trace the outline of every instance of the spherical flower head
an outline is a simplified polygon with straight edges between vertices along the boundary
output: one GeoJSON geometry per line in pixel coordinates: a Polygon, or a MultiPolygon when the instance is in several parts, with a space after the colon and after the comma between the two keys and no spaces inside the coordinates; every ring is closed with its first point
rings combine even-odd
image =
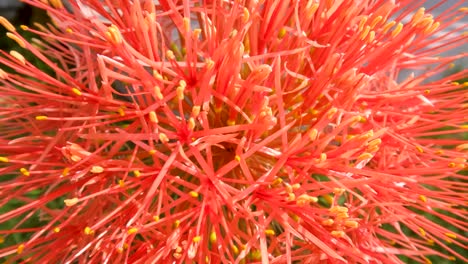
{"type": "Polygon", "coordinates": [[[0,54],[0,192],[3,206],[17,204],[16,208],[0,211],[0,222],[11,227],[0,231],[1,241],[0,257],[12,262],[66,263],[401,263],[401,256],[430,264],[430,255],[467,261],[452,245],[466,249],[466,182],[467,83],[456,81],[466,76],[467,70],[440,77],[462,54],[447,57],[440,54],[465,43],[464,27],[454,27],[468,12],[458,0],[438,17],[420,6],[425,1],[298,1],[168,1],[28,0],[24,1],[47,11],[52,22],[17,29],[1,16],[0,23],[9,31],[6,36],[20,47],[0,54]],[[24,39],[23,31],[36,35],[33,39],[24,39]],[[421,70],[402,79],[402,72],[421,70]],[[19,234],[27,238],[19,242],[12,238],[19,234]],[[452,226],[461,230],[460,235],[451,231],[452,226]],[[41,68],[28,57],[40,61],[41,68]]]}

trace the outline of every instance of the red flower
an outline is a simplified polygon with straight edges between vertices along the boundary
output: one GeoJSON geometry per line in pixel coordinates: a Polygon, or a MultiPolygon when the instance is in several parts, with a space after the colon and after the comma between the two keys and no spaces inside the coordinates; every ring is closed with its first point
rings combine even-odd
{"type": "Polygon", "coordinates": [[[20,207],[0,213],[0,223],[16,223],[10,230],[0,230],[3,241],[18,233],[27,235],[27,240],[0,249],[0,256],[14,262],[22,259],[37,263],[238,263],[366,263],[399,263],[399,255],[428,263],[428,254],[468,261],[445,241],[466,249],[467,238],[432,220],[432,215],[465,232],[466,177],[458,173],[467,167],[467,143],[460,135],[467,132],[466,84],[453,82],[467,74],[467,70],[434,81],[433,77],[449,68],[452,62],[466,54],[439,57],[440,53],[465,43],[464,26],[442,33],[465,15],[460,0],[440,16],[435,18],[413,1],[214,1],[111,1],[85,0],[68,2],[27,0],[31,4],[48,11],[55,24],[21,28],[39,36],[29,42],[2,17],[0,23],[10,31],[7,35],[23,48],[0,55],[0,94],[0,164],[2,206],[15,201],[20,207]],[[23,57],[26,50],[47,66],[39,68],[23,57]],[[402,70],[424,69],[424,73],[399,79],[402,70]],[[25,227],[25,222],[38,218],[34,227],[25,227]]]}

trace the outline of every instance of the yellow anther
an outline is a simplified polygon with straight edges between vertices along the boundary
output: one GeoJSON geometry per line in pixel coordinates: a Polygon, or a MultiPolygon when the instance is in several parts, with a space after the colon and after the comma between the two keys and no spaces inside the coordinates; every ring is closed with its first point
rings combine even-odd
{"type": "Polygon", "coordinates": [[[322,221],[322,225],[327,226],[332,226],[334,224],[334,220],[332,219],[327,219],[322,221]]]}
{"type": "Polygon", "coordinates": [[[123,188],[124,186],[125,188],[125,181],[121,179],[118,180],[119,187],[123,188]]]}
{"type": "Polygon", "coordinates": [[[393,37],[397,37],[395,36],[399,35],[403,28],[403,24],[401,22],[399,23],[398,23],[394,30],[391,32],[391,36],[393,37]]]}
{"type": "Polygon", "coordinates": [[[301,218],[297,215],[295,214],[290,214],[291,219],[296,222],[299,222],[301,218]]]}
{"type": "Polygon", "coordinates": [[[301,194],[296,200],[296,204],[300,206],[303,206],[311,203],[315,203],[318,202],[318,198],[313,196],[309,196],[308,194],[301,194]]]}
{"type": "Polygon", "coordinates": [[[189,32],[190,30],[190,19],[188,17],[184,17],[183,20],[183,24],[185,32],[189,32]]]}
{"type": "Polygon", "coordinates": [[[417,146],[415,147],[418,152],[420,153],[424,153],[424,149],[420,146],[417,146]]]}
{"type": "Polygon", "coordinates": [[[427,202],[427,197],[424,195],[419,195],[419,200],[420,200],[425,203],[427,202]]]}
{"type": "Polygon", "coordinates": [[[318,130],[314,128],[310,130],[308,134],[309,138],[311,141],[315,141],[317,138],[318,134],[318,130]]]}
{"type": "Polygon", "coordinates": [[[275,235],[275,231],[271,229],[266,229],[265,232],[266,235],[270,236],[274,236],[275,235]]]}
{"type": "Polygon", "coordinates": [[[236,155],[235,158],[236,161],[239,162],[241,161],[241,157],[238,155],[236,155]]]}
{"type": "Polygon", "coordinates": [[[281,39],[285,37],[283,36],[285,36],[287,32],[285,28],[283,27],[279,30],[278,34],[278,38],[281,39]]]}
{"type": "Polygon", "coordinates": [[[440,26],[440,22],[436,22],[434,23],[429,27],[428,27],[422,32],[425,34],[431,34],[436,31],[439,27],[440,26]]]}
{"type": "Polygon", "coordinates": [[[130,234],[134,234],[138,232],[138,228],[134,227],[132,228],[131,228],[127,230],[127,234],[132,235],[130,234]]]}
{"type": "Polygon", "coordinates": [[[195,118],[199,116],[201,108],[200,106],[193,106],[192,109],[191,115],[195,118]]]}
{"type": "Polygon", "coordinates": [[[249,254],[251,259],[255,261],[257,261],[261,260],[262,254],[261,256],[261,251],[258,249],[253,249],[255,250],[251,250],[250,254],[249,254]]]}
{"type": "Polygon", "coordinates": [[[170,50],[167,50],[166,53],[166,57],[170,60],[174,60],[175,58],[174,52],[170,50]]]}
{"type": "Polygon", "coordinates": [[[336,231],[332,231],[331,234],[333,237],[339,238],[343,238],[345,236],[345,232],[338,230],[334,230],[336,231]]]}
{"type": "Polygon", "coordinates": [[[163,99],[163,95],[159,86],[154,86],[153,91],[154,95],[158,100],[162,100],[163,99]]]}
{"type": "Polygon", "coordinates": [[[460,10],[458,11],[463,12],[468,12],[468,7],[463,7],[458,9],[460,10]]]}
{"type": "Polygon", "coordinates": [[[197,243],[201,241],[201,236],[196,236],[191,240],[195,243],[197,243]]]}
{"type": "Polygon", "coordinates": [[[178,228],[180,225],[181,221],[179,220],[175,220],[173,224],[174,229],[175,228],[178,228]]]}
{"type": "Polygon", "coordinates": [[[360,40],[364,40],[366,38],[369,33],[371,28],[369,27],[371,26],[367,26],[362,30],[364,31],[361,31],[359,38],[360,40]]]}
{"type": "Polygon", "coordinates": [[[20,27],[21,29],[27,31],[25,30],[29,30],[29,27],[25,25],[20,25],[20,27]]]}
{"type": "Polygon", "coordinates": [[[468,143],[464,143],[466,144],[462,144],[455,147],[457,148],[454,148],[458,151],[461,151],[468,150],[468,143]]]}
{"type": "Polygon", "coordinates": [[[346,220],[344,224],[346,227],[353,228],[357,228],[359,225],[360,224],[356,221],[352,220],[346,220]]]}
{"type": "Polygon", "coordinates": [[[151,155],[152,155],[156,154],[156,150],[152,149],[147,152],[151,155]]]}
{"type": "Polygon", "coordinates": [[[243,13],[241,17],[242,17],[242,23],[246,23],[249,20],[250,16],[249,10],[245,7],[243,9],[243,13]]]}
{"type": "Polygon", "coordinates": [[[23,55],[22,55],[18,52],[14,50],[12,50],[8,53],[17,60],[23,65],[26,65],[26,60],[23,55]]]}
{"type": "Polygon", "coordinates": [[[395,21],[391,21],[389,22],[382,28],[382,32],[383,34],[387,33],[389,29],[393,27],[396,23],[395,21]]]}
{"type": "Polygon", "coordinates": [[[50,5],[55,8],[60,9],[64,7],[61,0],[49,0],[50,5]]]}
{"type": "Polygon", "coordinates": [[[164,79],[162,75],[156,70],[154,70],[152,71],[153,77],[154,77],[158,80],[162,80],[164,79]]]}
{"type": "Polygon", "coordinates": [[[339,206],[334,206],[329,209],[329,210],[332,214],[343,213],[347,213],[349,209],[347,207],[339,206]]]}
{"type": "Polygon", "coordinates": [[[138,178],[139,177],[141,176],[141,172],[138,170],[134,170],[133,172],[134,176],[138,178]]]}
{"type": "Polygon", "coordinates": [[[125,113],[124,108],[122,105],[117,111],[121,117],[125,116],[125,113]]]}
{"type": "Polygon", "coordinates": [[[362,31],[364,27],[364,26],[367,22],[368,18],[368,16],[364,16],[362,17],[361,18],[359,22],[358,29],[360,31],[362,31]]]}
{"type": "Polygon", "coordinates": [[[277,186],[283,182],[283,179],[281,178],[276,178],[272,183],[273,186],[277,186]]]}
{"type": "Polygon", "coordinates": [[[182,100],[184,99],[184,95],[185,87],[181,86],[179,86],[176,88],[176,92],[178,100],[182,100]]]}
{"type": "Polygon", "coordinates": [[[93,230],[89,227],[85,227],[84,232],[84,234],[89,235],[90,235],[94,234],[94,230],[93,230]]]}
{"type": "Polygon", "coordinates": [[[306,15],[306,17],[309,21],[312,17],[316,12],[319,6],[319,3],[311,1],[309,1],[306,7],[306,11],[305,9],[306,15]],[[313,3],[313,4],[310,3],[314,2],[313,3]]]}
{"type": "Polygon", "coordinates": [[[432,25],[434,21],[432,15],[428,16],[424,18],[418,23],[418,27],[425,28],[430,28],[432,25]]]}
{"type": "Polygon", "coordinates": [[[160,133],[159,135],[159,139],[162,143],[166,143],[169,142],[169,139],[165,133],[160,133]]]}
{"type": "Polygon", "coordinates": [[[112,25],[107,29],[106,36],[107,36],[109,41],[114,44],[121,44],[122,42],[122,36],[119,29],[116,25],[112,25]]]}
{"type": "Polygon", "coordinates": [[[189,131],[193,131],[196,125],[195,120],[193,117],[190,117],[188,121],[188,122],[187,126],[189,131]]]}
{"type": "Polygon", "coordinates": [[[217,239],[217,237],[216,232],[212,231],[214,232],[211,232],[209,237],[210,243],[214,243],[212,244],[216,243],[217,239]]]}
{"type": "Polygon", "coordinates": [[[157,215],[155,215],[154,217],[153,215],[153,220],[154,222],[158,222],[160,219],[161,218],[157,215]]]}
{"type": "Polygon", "coordinates": [[[149,120],[153,123],[158,123],[159,121],[155,112],[156,111],[150,111],[148,115],[149,115],[149,120]]]}
{"type": "Polygon", "coordinates": [[[326,194],[322,196],[323,198],[324,200],[325,198],[326,203],[331,204],[332,204],[334,199],[333,196],[329,195],[330,194],[326,194]]]}
{"type": "Polygon", "coordinates": [[[63,170],[61,175],[64,177],[67,176],[70,171],[70,168],[69,167],[65,167],[63,170]]]}
{"type": "Polygon", "coordinates": [[[60,227],[55,227],[53,230],[54,233],[59,233],[61,231],[60,227]]]}
{"type": "Polygon", "coordinates": [[[0,162],[6,162],[4,163],[9,162],[9,158],[0,156],[0,162]]]}
{"type": "Polygon", "coordinates": [[[228,119],[226,123],[227,123],[228,126],[232,126],[236,124],[236,121],[231,119],[228,119]]]}
{"type": "Polygon", "coordinates": [[[359,122],[362,122],[360,121],[364,118],[362,116],[358,115],[351,118],[352,122],[351,120],[350,126],[353,126],[359,122]]]}
{"type": "Polygon", "coordinates": [[[288,198],[287,196],[286,201],[292,201],[296,200],[296,197],[294,193],[290,192],[288,194],[288,198]]]}
{"type": "Polygon", "coordinates": [[[309,111],[312,116],[316,116],[321,112],[316,109],[311,108],[309,111]]]}
{"type": "Polygon", "coordinates": [[[72,88],[72,91],[75,95],[80,96],[82,95],[82,92],[77,88],[72,88]]]}
{"type": "Polygon", "coordinates": [[[9,31],[11,32],[15,32],[16,30],[16,29],[5,17],[1,16],[0,17],[0,24],[4,27],[9,31]]]}
{"type": "Polygon", "coordinates": [[[237,246],[233,245],[231,245],[231,249],[235,255],[239,254],[239,250],[237,246]]]}
{"type": "Polygon", "coordinates": [[[213,60],[209,58],[206,58],[205,61],[205,63],[207,70],[211,70],[214,66],[215,64],[213,60]]]}
{"type": "Polygon", "coordinates": [[[48,117],[43,115],[39,115],[41,116],[36,116],[35,119],[39,121],[43,121],[48,119],[48,117]]]}
{"type": "Polygon", "coordinates": [[[336,196],[341,196],[346,190],[342,188],[335,188],[334,187],[333,192],[336,196]]]}
{"type": "Polygon", "coordinates": [[[199,193],[195,191],[191,191],[190,190],[189,195],[194,198],[198,198],[199,197],[199,193]]]}
{"type": "Polygon", "coordinates": [[[328,109],[327,115],[328,119],[332,119],[334,117],[338,110],[338,109],[334,107],[332,108],[329,110],[328,109]]]}
{"type": "Polygon", "coordinates": [[[423,228],[419,227],[418,230],[421,236],[424,237],[426,236],[426,232],[423,228]]]}
{"type": "Polygon", "coordinates": [[[395,240],[391,240],[390,242],[389,240],[389,244],[393,246],[397,243],[396,242],[395,240]]]}
{"type": "Polygon", "coordinates": [[[371,153],[367,152],[364,153],[358,156],[357,161],[358,162],[369,159],[370,159],[374,156],[371,153]]]}
{"type": "Polygon", "coordinates": [[[341,213],[337,213],[336,216],[337,219],[345,219],[349,218],[349,214],[345,212],[339,212],[341,213]]]}
{"type": "Polygon", "coordinates": [[[100,166],[92,166],[91,170],[90,171],[91,173],[98,174],[104,172],[104,168],[100,166]]]}
{"type": "Polygon", "coordinates": [[[453,233],[445,233],[445,237],[446,236],[450,238],[455,239],[457,238],[457,235],[453,233]]]}
{"type": "Polygon", "coordinates": [[[426,242],[429,244],[427,245],[433,246],[435,243],[435,241],[431,239],[427,239],[426,242]]]}
{"type": "Polygon", "coordinates": [[[321,153],[320,155],[319,162],[321,163],[327,160],[327,154],[325,153],[321,153]]]}
{"type": "Polygon", "coordinates": [[[454,168],[458,165],[456,163],[452,162],[451,161],[448,165],[449,168],[454,168]]]}
{"type": "Polygon", "coordinates": [[[202,31],[201,29],[197,28],[198,29],[194,29],[193,32],[193,37],[194,39],[198,39],[202,31]]]}
{"type": "Polygon", "coordinates": [[[427,90],[424,90],[425,95],[426,94],[430,94],[431,91],[429,89],[425,89],[427,90]]]}
{"type": "Polygon", "coordinates": [[[417,10],[417,11],[413,16],[410,23],[413,23],[411,24],[416,25],[423,17],[425,13],[425,9],[426,8],[422,7],[417,10]]]}
{"type": "Polygon", "coordinates": [[[0,79],[7,79],[9,75],[7,74],[9,73],[7,73],[1,69],[0,70],[0,79]]]}
{"type": "Polygon", "coordinates": [[[371,28],[374,28],[378,23],[382,21],[383,17],[382,16],[378,16],[374,18],[370,25],[371,28]]]}
{"type": "Polygon", "coordinates": [[[68,207],[72,206],[78,203],[79,199],[75,197],[75,198],[70,199],[66,199],[64,200],[64,204],[68,207]]]}
{"type": "Polygon", "coordinates": [[[292,189],[295,190],[299,189],[301,186],[299,183],[294,183],[296,184],[291,185],[292,189]]]}
{"type": "Polygon", "coordinates": [[[25,168],[20,168],[20,172],[25,176],[30,176],[30,172],[25,168]]]}
{"type": "Polygon", "coordinates": [[[23,251],[25,247],[25,245],[24,244],[20,244],[17,248],[17,254],[21,254],[23,251]]]}
{"type": "Polygon", "coordinates": [[[374,32],[373,30],[369,32],[367,40],[367,43],[370,43],[374,41],[375,37],[375,30],[374,32]]]}
{"type": "Polygon", "coordinates": [[[369,140],[368,147],[372,147],[380,145],[382,142],[383,141],[379,138],[375,138],[377,139],[374,139],[370,141],[369,140]]]}
{"type": "Polygon", "coordinates": [[[73,29],[69,28],[66,28],[65,31],[70,34],[73,33],[73,29]]]}
{"type": "Polygon", "coordinates": [[[180,80],[179,82],[179,86],[184,87],[182,88],[186,88],[187,85],[185,80],[180,80]]]}
{"type": "Polygon", "coordinates": [[[8,32],[7,31],[6,36],[9,38],[13,40],[20,46],[23,48],[27,47],[26,46],[25,42],[20,38],[16,35],[12,33],[8,32]]]}
{"type": "Polygon", "coordinates": [[[172,256],[176,259],[178,260],[179,259],[183,256],[182,255],[181,253],[173,253],[173,255],[172,256]]]}
{"type": "Polygon", "coordinates": [[[424,260],[426,264],[432,264],[432,261],[426,257],[423,257],[424,260]]]}
{"type": "Polygon", "coordinates": [[[454,256],[450,256],[447,258],[451,261],[456,261],[456,258],[454,256]]]}

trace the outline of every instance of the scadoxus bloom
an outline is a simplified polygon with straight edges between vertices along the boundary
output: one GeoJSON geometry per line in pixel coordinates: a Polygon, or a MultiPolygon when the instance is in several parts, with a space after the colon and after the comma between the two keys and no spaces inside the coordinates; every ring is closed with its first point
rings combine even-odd
{"type": "Polygon", "coordinates": [[[24,1],[49,12],[51,23],[16,28],[2,17],[0,22],[8,31],[6,37],[16,42],[19,48],[0,54],[0,183],[1,207],[15,202],[16,208],[0,212],[0,222],[12,226],[0,232],[4,246],[0,250],[0,256],[10,262],[66,263],[400,263],[399,255],[429,264],[431,256],[468,261],[455,247],[466,249],[466,177],[467,153],[467,83],[456,81],[467,75],[467,70],[439,77],[464,55],[446,56],[441,54],[466,42],[466,26],[450,28],[467,14],[460,0],[439,16],[431,15],[432,8],[421,8],[422,1],[346,0],[328,1],[278,0],[248,1],[160,1],[30,0],[24,1]],[[25,54],[32,54],[43,66],[30,62],[25,54]],[[25,241],[13,241],[15,234],[24,234],[25,241]],[[37,35],[32,39],[23,38],[24,31],[37,35]],[[403,70],[421,72],[402,77],[403,70]]]}

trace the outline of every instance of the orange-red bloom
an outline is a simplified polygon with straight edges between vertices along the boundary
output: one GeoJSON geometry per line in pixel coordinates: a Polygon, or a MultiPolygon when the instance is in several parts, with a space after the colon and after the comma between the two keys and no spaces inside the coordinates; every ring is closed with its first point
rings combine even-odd
{"type": "Polygon", "coordinates": [[[467,168],[467,118],[467,83],[457,83],[468,71],[440,77],[462,54],[447,57],[440,54],[466,42],[465,26],[451,27],[467,13],[460,0],[436,18],[429,9],[419,8],[422,1],[351,0],[321,1],[306,0],[220,1],[144,0],[124,1],[76,0],[24,1],[48,11],[53,23],[16,29],[1,17],[0,22],[10,32],[6,35],[22,48],[0,54],[0,205],[19,204],[18,208],[0,212],[0,223],[15,223],[10,230],[0,230],[1,239],[10,245],[0,249],[0,256],[11,262],[26,260],[39,263],[400,263],[399,255],[427,263],[429,255],[468,261],[451,246],[466,248],[468,238],[452,232],[449,225],[466,232],[467,177],[459,173],[467,168]],[[24,57],[27,50],[47,66],[39,68],[24,57]],[[10,241],[15,234],[26,234],[28,239],[19,243],[10,241]],[[36,33],[37,37],[27,41],[21,31],[36,33]],[[423,70],[402,79],[402,71],[423,70]],[[24,224],[33,219],[39,219],[33,227],[24,224]],[[434,217],[448,224],[443,226],[434,217]]]}

